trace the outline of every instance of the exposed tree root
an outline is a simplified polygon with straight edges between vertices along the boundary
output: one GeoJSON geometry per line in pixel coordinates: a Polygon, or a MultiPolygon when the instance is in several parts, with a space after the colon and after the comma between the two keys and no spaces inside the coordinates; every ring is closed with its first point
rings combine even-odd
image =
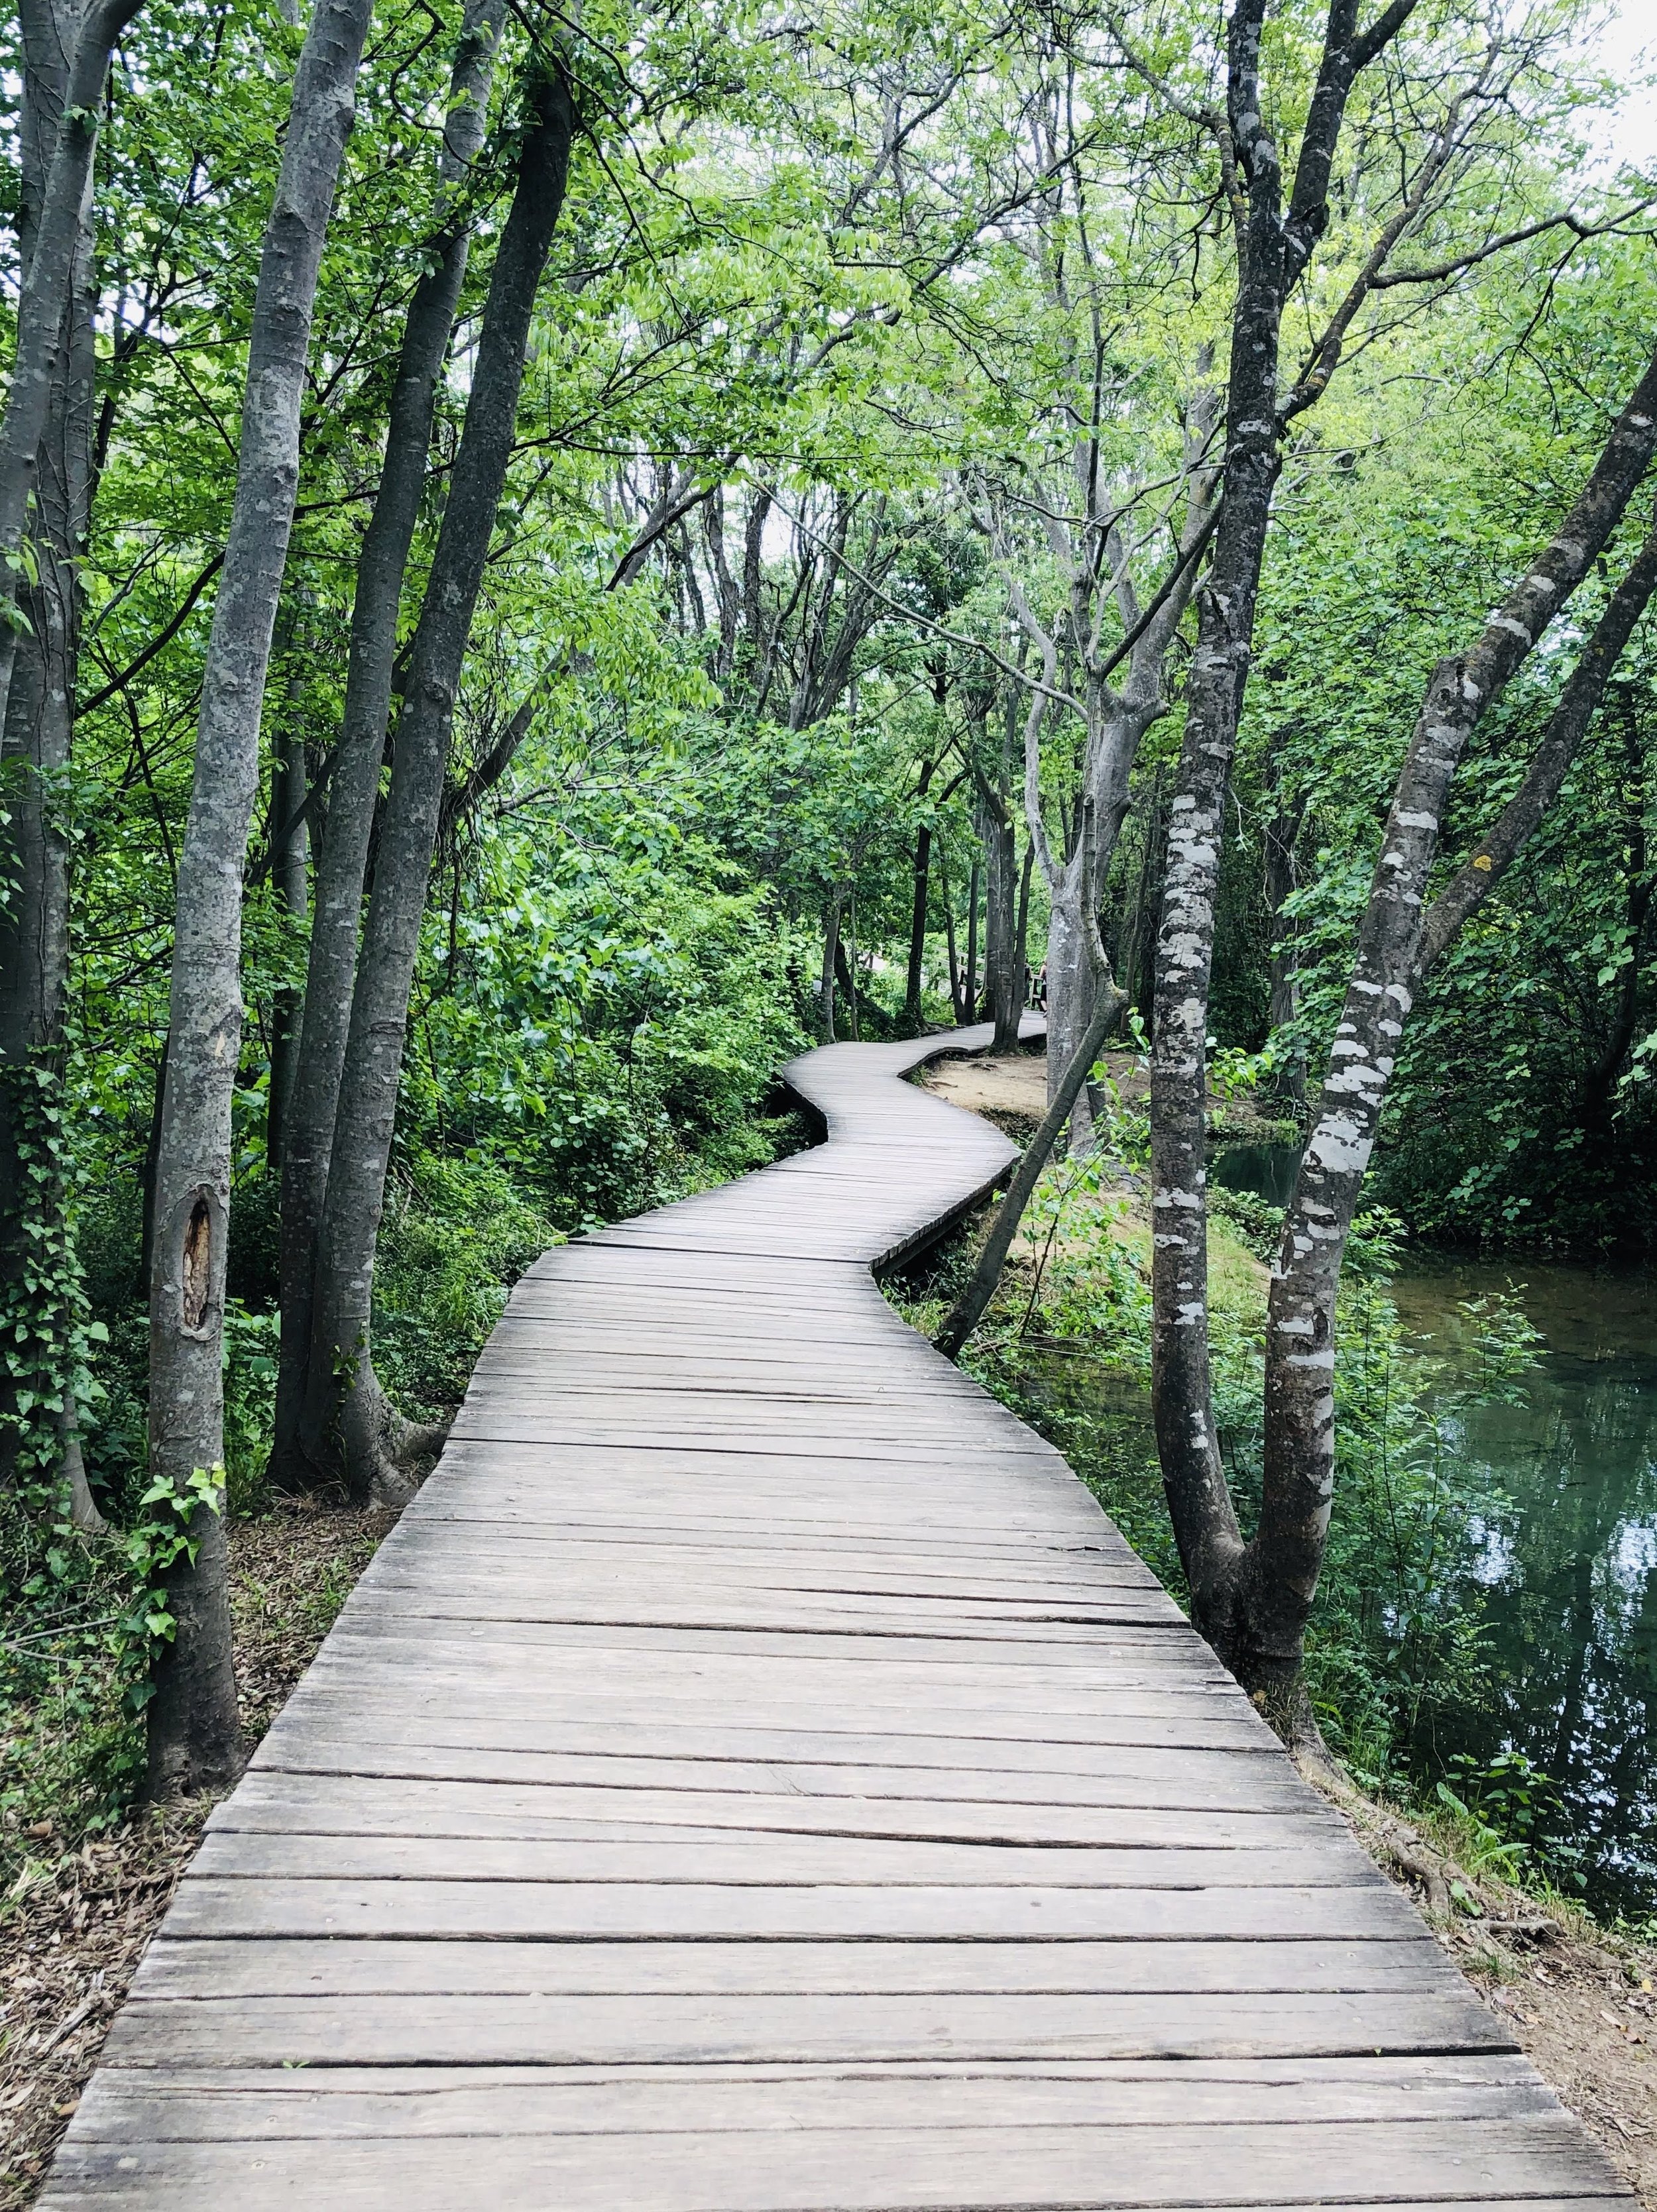
{"type": "Polygon", "coordinates": [[[448,1424],[424,1425],[411,1422],[393,1405],[366,1358],[341,1413],[340,1429],[347,1486],[353,1501],[373,1511],[401,1512],[420,1487],[447,1438],[448,1424]]]}
{"type": "MultiPolygon", "coordinates": [[[[1319,1736],[1320,1757],[1306,1757],[1296,1745],[1289,1748],[1304,1778],[1335,1803],[1352,1822],[1366,1844],[1422,1892],[1429,1915],[1447,1922],[1453,1916],[1456,1887],[1471,1899],[1476,1887],[1464,1869],[1400,1816],[1379,1805],[1355,1788],[1328,1753],[1319,1736]]],[[[1504,1923],[1502,1926],[1516,1933],[1537,1933],[1530,1923],[1504,1923]]]]}

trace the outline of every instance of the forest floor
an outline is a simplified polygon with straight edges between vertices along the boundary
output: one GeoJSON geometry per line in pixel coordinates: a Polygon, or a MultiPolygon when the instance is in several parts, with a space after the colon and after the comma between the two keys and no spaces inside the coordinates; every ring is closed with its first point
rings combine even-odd
{"type": "MultiPolygon", "coordinates": [[[[978,1113],[1020,1139],[1037,1126],[1046,1109],[1046,1054],[1018,1049],[1004,1054],[945,1059],[932,1064],[919,1078],[924,1086],[966,1109],[978,1113]]],[[[1265,1140],[1277,1133],[1281,1125],[1262,1114],[1246,1096],[1230,1097],[1211,1085],[1209,1092],[1209,1121],[1216,1133],[1233,1141],[1265,1140]]],[[[1126,1050],[1105,1052],[1101,1058],[1121,1100],[1142,1108],[1149,1097],[1149,1073],[1142,1054],[1126,1050]]]]}
{"type": "MultiPolygon", "coordinates": [[[[214,1799],[147,1811],[102,1836],[68,1838],[46,1820],[22,1830],[27,1855],[0,1902],[0,2212],[15,2212],[32,2200],[141,1957],[199,1839],[214,1799]]],[[[280,1500],[255,1517],[231,1522],[230,1538],[237,1670],[247,1749],[252,1751],[308,1664],[355,1582],[392,1522],[389,1518],[280,1500]]]]}

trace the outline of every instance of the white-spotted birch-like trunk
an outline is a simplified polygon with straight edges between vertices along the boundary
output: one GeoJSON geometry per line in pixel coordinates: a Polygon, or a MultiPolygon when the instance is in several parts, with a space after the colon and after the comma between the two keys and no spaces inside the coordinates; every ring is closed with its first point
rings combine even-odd
{"type": "Polygon", "coordinates": [[[228,1218],[232,1099],[244,1014],[239,981],[243,879],[249,824],[259,793],[260,713],[298,482],[301,411],[319,266],[339,170],[354,118],[354,89],[370,11],[369,0],[318,0],[299,63],[255,296],[231,523],[206,657],[188,819],[180,854],[168,1050],[156,1161],[150,1282],[149,1446],[152,1526],[164,1541],[187,1522],[187,1540],[160,1577],[175,1629],[155,1650],[149,1717],[149,1790],[161,1797],[221,1784],[236,1771],[241,1751],[231,1648],[223,1515],[222,1341],[228,1218]]]}
{"type": "Polygon", "coordinates": [[[1434,671],[1397,782],[1342,1015],[1331,1044],[1316,1122],[1307,1142],[1272,1281],[1266,1333],[1264,1490],[1240,1623],[1249,1677],[1280,1700],[1298,1679],[1303,1638],[1323,1562],[1334,1481],[1335,1309],[1342,1264],[1407,1018],[1425,966],[1436,960],[1545,811],[1657,578],[1657,533],[1647,541],[1583,653],[1519,793],[1432,909],[1426,895],[1453,778],[1470,735],[1601,553],[1657,451],[1657,359],[1654,359],[1570,514],[1465,653],[1447,656],[1434,671]]]}
{"type": "Polygon", "coordinates": [[[1327,223],[1330,179],[1352,82],[1407,21],[1415,0],[1393,0],[1366,33],[1358,32],[1356,0],[1329,0],[1324,49],[1286,205],[1282,160],[1260,70],[1266,0],[1238,0],[1228,29],[1227,131],[1245,193],[1238,215],[1240,269],[1228,368],[1222,497],[1209,571],[1198,596],[1198,638],[1190,676],[1181,756],[1170,807],[1163,902],[1155,954],[1151,1092],[1153,1213],[1154,1408],[1160,1457],[1175,1535],[1191,1589],[1193,1621],[1252,1689],[1235,1619],[1245,1546],[1221,1463],[1212,1407],[1208,1315],[1206,1192],[1206,1042],[1224,805],[1249,672],[1259,580],[1280,455],[1278,373],[1283,307],[1327,223]]]}

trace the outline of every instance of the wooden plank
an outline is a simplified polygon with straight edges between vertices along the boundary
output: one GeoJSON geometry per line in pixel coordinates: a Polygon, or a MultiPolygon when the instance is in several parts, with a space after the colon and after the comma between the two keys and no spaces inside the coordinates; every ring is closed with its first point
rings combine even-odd
{"type": "Polygon", "coordinates": [[[1107,1772],[1075,1774],[1028,1766],[1006,1771],[978,1766],[822,1765],[795,1761],[673,1755],[676,1738],[660,1753],[545,1748],[527,1752],[490,1749],[472,1741],[380,1742],[356,1731],[346,1736],[295,1723],[263,1741],[250,1771],[564,1785],[628,1795],[647,1790],[697,1792],[706,1797],[785,1790],[790,1802],[853,1797],[885,1808],[918,1800],[930,1806],[1130,1808],[1250,1814],[1320,1808],[1322,1802],[1298,1779],[1246,1754],[1185,1752],[1177,1758],[1134,1747],[1115,1747],[1107,1772]]]}
{"type": "Polygon", "coordinates": [[[339,1832],[331,1826],[326,1794],[319,1789],[315,1819],[308,1830],[277,1832],[216,1826],[204,1838],[193,1864],[202,1877],[283,1878],[329,1881],[422,1882],[456,1878],[483,1884],[739,1886],[766,1889],[798,1884],[860,1889],[865,1886],[996,1887],[1003,1895],[1009,1920],[1018,1916],[1025,1892],[1093,1892],[1385,1886],[1367,1852],[1313,1832],[1295,1842],[1263,1841],[1246,1848],[1032,1846],[984,1841],[976,1843],[641,1824],[630,1832],[619,1812],[607,1820],[569,1820],[557,1836],[339,1832]]]}
{"type": "Polygon", "coordinates": [[[350,2063],[386,2066],[790,2063],[893,2065],[952,2060],[1264,2057],[1508,2048],[1511,2035],[1482,2008],[1468,2008],[1459,1992],[1204,1992],[1199,2003],[1180,1995],[962,1994],[933,1996],[745,1992],[731,1997],[656,1990],[636,1996],[426,1994],[414,2004],[400,1995],[130,2000],[109,2034],[107,2062],[125,2068],[270,2067],[350,2063]]]}
{"type": "Polygon", "coordinates": [[[545,1255],[514,1291],[436,1471],[377,1556],[237,1790],[216,1812],[82,2100],[41,2203],[68,2208],[532,2212],[1043,2212],[1158,2205],[1619,2208],[1615,2178],[1349,1834],[1291,1770],[1265,1726],[1055,1452],[904,1327],[868,1274],[1005,1173],[1013,1147],[984,1125],[897,1079],[941,1048],[926,1039],[810,1054],[790,1073],[832,1130],[825,1149],[545,1255]]]}
{"type": "Polygon", "coordinates": [[[1422,1930],[1400,1941],[1087,1942],[585,1942],[569,1944],[458,1942],[155,1939],[144,1954],[134,1986],[146,1998],[378,1995],[644,1995],[659,1990],[684,1994],[984,1995],[1000,1991],[1061,1995],[1459,1991],[1463,1984],[1440,1947],[1422,1930]]]}
{"type": "MultiPolygon", "coordinates": [[[[1416,1938],[1421,1923],[1406,1902],[1385,1883],[1293,1887],[1006,1888],[998,1884],[862,1887],[815,1883],[771,1888],[755,1883],[566,1883],[423,1879],[222,1878],[194,1873],[181,1884],[165,1924],[173,1936],[490,1939],[547,1942],[600,1940],[1107,1941],[1416,1938]]],[[[1483,2011],[1469,1996],[1464,2002],[1470,2021],[1483,2011]]]]}
{"type": "Polygon", "coordinates": [[[582,2212],[996,2212],[1007,2206],[1278,2205],[1308,2202],[1484,2204],[1517,2198],[1562,2207],[1590,2197],[1618,2200],[1578,2123],[1544,2114],[1532,2118],[1153,2129],[1070,2127],[850,2130],[491,2137],[485,2166],[471,2136],[267,2142],[253,2160],[241,2144],[86,2142],[73,2132],[40,2204],[45,2212],[111,2201],[175,2208],[182,2202],[235,2205],[238,2212],[290,2212],[297,2203],[403,2212],[447,2212],[467,2203],[582,2212]]]}
{"type": "Polygon", "coordinates": [[[302,2132],[314,2138],[445,2134],[625,2133],[643,2124],[705,2132],[736,2125],[776,2131],[835,2125],[913,2126],[919,2102],[929,2128],[984,2127],[987,2100],[1000,2127],[1128,2120],[1142,2128],[1213,2124],[1226,2120],[1307,2122],[1553,2116],[1557,2106],[1531,2069],[1505,2052],[1430,2057],[1300,2058],[1266,2064],[1225,2060],[1046,2062],[1027,2070],[937,2065],[922,2081],[903,2070],[847,2077],[821,2066],[655,2069],[653,2075],[598,2067],[575,2081],[565,2069],[429,2068],[415,2100],[405,2071],[367,2066],[308,2069],[302,2081],[253,2069],[181,2069],[173,2075],[113,2069],[101,2081],[86,2132],[101,2141],[130,2130],[150,2140],[260,2141],[302,2132]]]}

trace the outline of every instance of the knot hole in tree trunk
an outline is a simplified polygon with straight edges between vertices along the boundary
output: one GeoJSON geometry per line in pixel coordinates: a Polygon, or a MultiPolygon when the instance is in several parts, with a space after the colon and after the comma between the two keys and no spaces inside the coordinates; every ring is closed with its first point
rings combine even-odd
{"type": "Polygon", "coordinates": [[[211,1214],[206,1196],[198,1194],[192,1207],[185,1234],[181,1277],[183,1326],[194,1331],[202,1328],[209,1306],[211,1277],[211,1214]]]}

